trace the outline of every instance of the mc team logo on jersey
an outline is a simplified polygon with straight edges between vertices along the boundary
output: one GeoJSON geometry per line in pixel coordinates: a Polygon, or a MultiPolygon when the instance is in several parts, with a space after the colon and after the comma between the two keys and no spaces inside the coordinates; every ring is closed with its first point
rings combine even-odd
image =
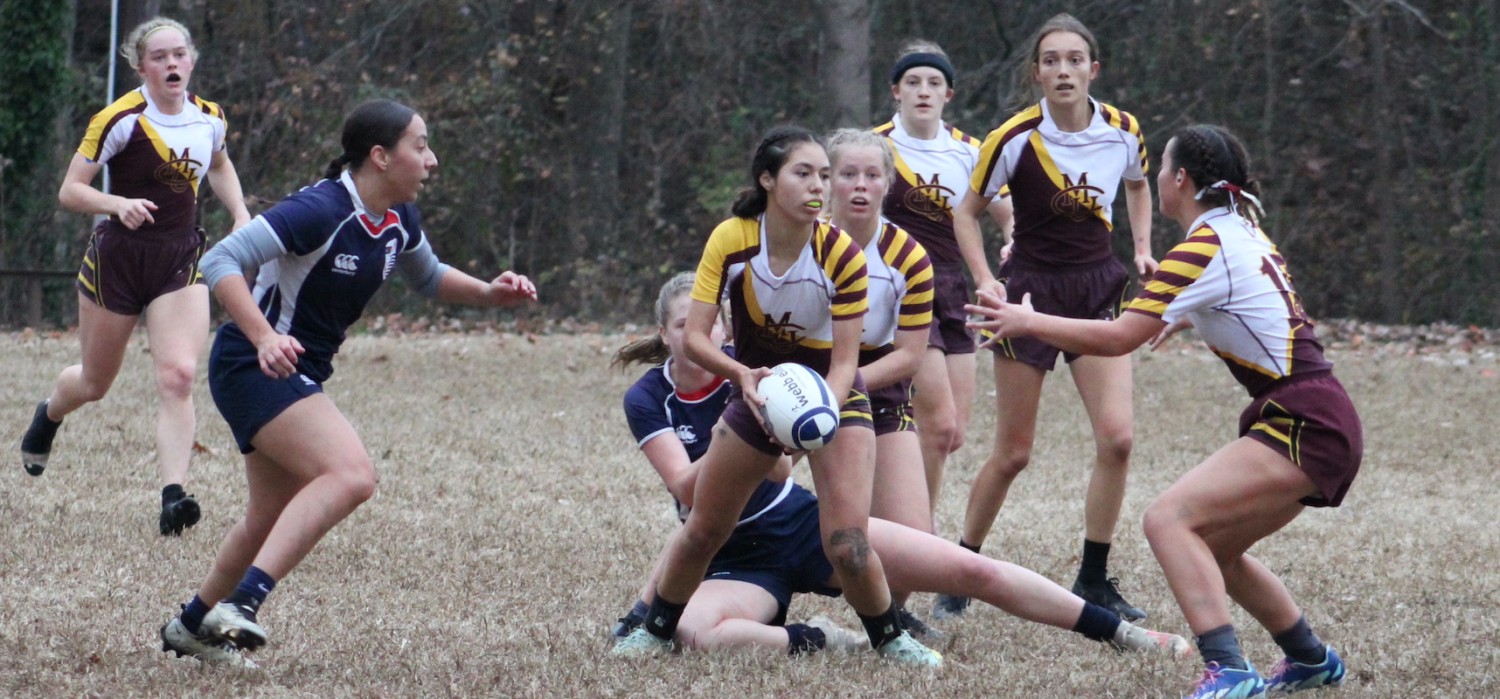
{"type": "Polygon", "coordinates": [[[779,354],[786,354],[795,350],[803,338],[805,328],[791,321],[791,311],[782,314],[779,321],[768,314],[764,316],[764,322],[759,328],[765,346],[779,354]]]}
{"type": "Polygon", "coordinates": [[[903,199],[903,205],[911,211],[935,222],[951,218],[952,212],[950,201],[956,192],[940,183],[940,173],[934,173],[931,181],[925,180],[920,173],[914,173],[916,178],[916,183],[906,194],[903,199]]]}
{"type": "Polygon", "coordinates": [[[156,168],[153,174],[156,180],[167,186],[175,193],[181,193],[193,186],[197,171],[202,168],[202,163],[193,159],[190,155],[190,148],[184,148],[180,155],[173,149],[168,148],[169,157],[166,161],[156,168]]]}
{"type": "Polygon", "coordinates": [[[1075,183],[1067,173],[1062,173],[1064,186],[1051,200],[1052,211],[1057,215],[1076,222],[1083,222],[1097,215],[1102,211],[1102,207],[1098,202],[1099,197],[1105,193],[1103,189],[1088,184],[1088,172],[1080,173],[1079,180],[1075,183]]]}

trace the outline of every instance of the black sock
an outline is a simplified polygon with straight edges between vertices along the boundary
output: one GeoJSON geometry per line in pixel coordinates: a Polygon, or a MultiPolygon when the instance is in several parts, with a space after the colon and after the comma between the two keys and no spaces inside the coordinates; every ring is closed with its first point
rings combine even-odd
{"type": "Polygon", "coordinates": [[[789,636],[788,646],[788,655],[810,654],[826,648],[826,635],[823,630],[803,624],[792,624],[784,626],[789,636]]]}
{"type": "Polygon", "coordinates": [[[1114,612],[1086,601],[1072,630],[1092,640],[1099,641],[1105,641],[1112,640],[1121,620],[1114,612]]]}
{"type": "Polygon", "coordinates": [[[1097,542],[1085,539],[1084,543],[1082,560],[1079,572],[1078,579],[1085,583],[1103,583],[1107,578],[1107,562],[1111,544],[1097,542]]]}
{"type": "Polygon", "coordinates": [[[1249,668],[1232,625],[1226,624],[1196,637],[1196,644],[1205,663],[1216,662],[1220,667],[1244,670],[1249,668]]]}
{"type": "Polygon", "coordinates": [[[174,483],[166,486],[162,490],[162,503],[164,507],[184,497],[185,493],[183,485],[174,483]]]}
{"type": "Polygon", "coordinates": [[[674,603],[664,599],[658,590],[647,612],[642,626],[650,633],[661,639],[669,641],[673,639],[677,627],[686,605],[674,603]]]}
{"type": "Polygon", "coordinates": [[[858,615],[866,631],[872,647],[878,649],[886,643],[900,636],[903,630],[899,620],[897,608],[894,603],[884,612],[875,616],[858,615]]]}
{"type": "Polygon", "coordinates": [[[1303,615],[1290,629],[1273,635],[1273,640],[1289,658],[1305,665],[1316,665],[1326,660],[1325,645],[1311,629],[1303,615]]]}
{"type": "Polygon", "coordinates": [[[978,555],[983,544],[975,545],[968,544],[961,536],[958,541],[958,545],[978,555]]]}

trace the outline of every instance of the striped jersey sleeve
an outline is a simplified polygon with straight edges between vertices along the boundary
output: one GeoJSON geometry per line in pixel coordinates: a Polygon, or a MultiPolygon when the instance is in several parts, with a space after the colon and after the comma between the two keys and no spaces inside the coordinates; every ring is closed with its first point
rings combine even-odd
{"type": "Polygon", "coordinates": [[[1160,264],[1160,268],[1126,310],[1147,315],[1171,323],[1185,314],[1201,308],[1225,296],[1219,287],[1227,281],[1227,274],[1220,265],[1216,266],[1211,263],[1220,255],[1221,243],[1218,235],[1210,226],[1201,226],[1166,254],[1160,264]]]}
{"type": "Polygon", "coordinates": [[[194,105],[206,114],[217,121],[213,151],[217,152],[225,150],[227,146],[227,120],[222,106],[215,102],[210,101],[194,95],[192,99],[194,105]]]}
{"type": "Polygon", "coordinates": [[[1028,134],[1042,121],[1041,105],[1037,104],[1015,115],[989,134],[981,144],[978,165],[971,174],[970,191],[979,193],[987,199],[994,199],[1008,185],[1009,167],[1002,157],[1006,145],[1016,137],[1028,134]]]}
{"type": "Polygon", "coordinates": [[[746,262],[759,251],[758,221],[736,217],[722,222],[712,232],[706,245],[697,270],[691,298],[700,302],[717,305],[722,299],[729,276],[729,268],[735,264],[746,262]]]}
{"type": "Polygon", "coordinates": [[[886,264],[899,272],[906,281],[906,290],[901,300],[898,315],[898,330],[920,330],[931,326],[934,294],[934,277],[932,264],[924,248],[904,230],[895,226],[889,226],[887,233],[881,240],[882,256],[886,264]]]}
{"type": "MultiPolygon", "coordinates": [[[[91,162],[98,163],[104,158],[106,143],[117,124],[128,116],[141,114],[146,108],[147,104],[139,90],[131,90],[91,118],[77,152],[82,155],[91,162]]],[[[124,138],[116,144],[115,149],[123,145],[124,138]]],[[[123,136],[128,138],[128,133],[123,136]]]]}
{"type": "Polygon", "coordinates": [[[1146,177],[1149,173],[1149,166],[1146,142],[1138,120],[1131,114],[1108,104],[1100,103],[1100,107],[1107,123],[1134,137],[1137,145],[1136,157],[1131,167],[1127,168],[1124,174],[1125,179],[1137,180],[1146,177]]]}
{"type": "Polygon", "coordinates": [[[861,317],[868,312],[868,273],[864,253],[852,238],[831,224],[820,222],[814,232],[814,248],[823,271],[834,286],[831,310],[833,320],[838,321],[861,317]]]}

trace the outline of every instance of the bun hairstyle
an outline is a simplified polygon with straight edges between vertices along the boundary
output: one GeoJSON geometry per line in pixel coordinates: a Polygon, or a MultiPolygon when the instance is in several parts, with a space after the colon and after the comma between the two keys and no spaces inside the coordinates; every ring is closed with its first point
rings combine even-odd
{"type": "Polygon", "coordinates": [[[947,54],[937,43],[922,39],[915,39],[904,43],[897,55],[897,59],[893,67],[890,78],[891,84],[898,84],[905,73],[912,68],[921,66],[932,67],[944,74],[949,90],[954,87],[956,80],[956,73],[947,54]]]}
{"type": "Polygon", "coordinates": [[[1011,105],[1015,111],[1019,111],[1038,101],[1040,97],[1033,76],[1033,71],[1039,64],[1041,41],[1051,33],[1066,32],[1077,34],[1084,39],[1088,47],[1091,61],[1098,62],[1102,60],[1099,44],[1090,30],[1080,21],[1068,13],[1059,13],[1048,20],[1028,39],[1029,53],[1017,63],[1014,70],[1014,87],[1011,99],[1011,105]]]}
{"type": "MultiPolygon", "coordinates": [[[[671,354],[659,331],[647,338],[630,343],[620,348],[611,360],[611,367],[624,367],[634,363],[641,363],[654,365],[663,363],[671,354]]],[[[690,271],[679,273],[667,281],[660,289],[654,308],[654,318],[659,329],[665,327],[669,319],[668,314],[671,304],[677,299],[690,293],[695,282],[695,273],[690,271]]]]}
{"type": "Polygon", "coordinates": [[[178,21],[159,16],[144,22],[132,29],[120,47],[119,51],[122,57],[126,59],[133,70],[139,71],[145,48],[146,42],[150,35],[162,29],[172,29],[178,31],[186,41],[192,58],[195,62],[198,56],[198,51],[187,28],[178,21]]]}
{"type": "Polygon", "coordinates": [[[324,174],[325,179],[338,179],[346,166],[351,170],[358,170],[367,159],[372,148],[378,145],[387,149],[394,148],[417,112],[409,106],[390,100],[380,99],[366,102],[355,108],[346,118],[342,127],[341,142],[343,153],[330,163],[324,174]]]}
{"type": "Polygon", "coordinates": [[[1183,170],[1199,189],[1194,199],[1212,207],[1227,206],[1233,211],[1254,221],[1264,215],[1259,200],[1260,184],[1249,176],[1250,160],[1248,153],[1240,140],[1226,128],[1214,125],[1198,124],[1182,128],[1175,134],[1169,145],[1169,153],[1174,166],[1183,170]],[[1245,204],[1246,211],[1240,211],[1240,204],[1245,204]]]}
{"type": "Polygon", "coordinates": [[[768,203],[768,193],[759,180],[761,173],[769,173],[774,178],[785,164],[789,154],[797,145],[804,143],[823,145],[817,135],[808,129],[798,126],[785,125],[775,127],[766,133],[754,152],[750,169],[751,186],[742,190],[730,209],[735,217],[756,218],[766,211],[768,203]]]}

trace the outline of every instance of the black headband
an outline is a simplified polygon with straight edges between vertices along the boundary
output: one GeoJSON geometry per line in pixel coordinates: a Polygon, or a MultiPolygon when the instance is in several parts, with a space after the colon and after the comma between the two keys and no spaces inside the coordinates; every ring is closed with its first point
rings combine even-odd
{"type": "Polygon", "coordinates": [[[896,63],[891,74],[891,84],[898,84],[903,74],[912,68],[922,66],[936,68],[943,74],[950,89],[955,85],[955,71],[952,65],[946,57],[940,54],[930,53],[912,53],[901,57],[896,63]]]}

